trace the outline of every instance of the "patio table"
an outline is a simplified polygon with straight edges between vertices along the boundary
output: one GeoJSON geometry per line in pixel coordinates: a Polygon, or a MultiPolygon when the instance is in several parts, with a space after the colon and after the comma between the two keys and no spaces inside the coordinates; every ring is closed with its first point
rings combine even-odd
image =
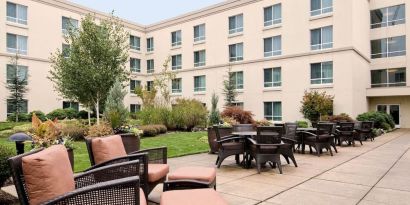
{"type": "Polygon", "coordinates": [[[304,154],[305,154],[305,137],[307,136],[306,133],[310,133],[318,131],[317,130],[317,128],[297,128],[297,134],[301,134],[299,136],[301,137],[302,149],[301,153],[304,154]]]}

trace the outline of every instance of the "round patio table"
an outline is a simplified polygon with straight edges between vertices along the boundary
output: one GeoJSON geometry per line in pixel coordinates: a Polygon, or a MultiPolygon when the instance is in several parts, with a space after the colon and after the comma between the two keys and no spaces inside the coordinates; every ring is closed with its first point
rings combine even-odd
{"type": "Polygon", "coordinates": [[[245,148],[244,159],[242,163],[244,168],[247,169],[251,168],[251,159],[248,152],[251,142],[247,139],[257,135],[257,132],[255,131],[244,131],[242,132],[232,132],[231,134],[236,136],[241,137],[245,140],[245,148]]]}

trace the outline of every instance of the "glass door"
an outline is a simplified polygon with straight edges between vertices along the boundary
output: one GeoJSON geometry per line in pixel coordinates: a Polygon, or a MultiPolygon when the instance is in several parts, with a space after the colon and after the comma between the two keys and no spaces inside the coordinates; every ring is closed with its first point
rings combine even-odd
{"type": "Polygon", "coordinates": [[[397,128],[400,128],[400,105],[377,105],[377,110],[378,112],[382,112],[387,113],[391,115],[397,128]]]}

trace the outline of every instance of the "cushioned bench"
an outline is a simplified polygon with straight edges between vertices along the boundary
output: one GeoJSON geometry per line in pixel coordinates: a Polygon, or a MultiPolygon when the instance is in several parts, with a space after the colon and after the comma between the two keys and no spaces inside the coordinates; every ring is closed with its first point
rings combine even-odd
{"type": "Polygon", "coordinates": [[[168,181],[196,181],[201,182],[207,185],[207,187],[216,189],[216,169],[214,168],[200,167],[183,167],[176,170],[169,174],[168,175],[168,181]]]}
{"type": "Polygon", "coordinates": [[[207,188],[209,189],[202,189],[182,190],[178,190],[163,192],[161,198],[161,200],[160,204],[163,205],[228,205],[228,204],[215,190],[211,189],[207,188]]]}

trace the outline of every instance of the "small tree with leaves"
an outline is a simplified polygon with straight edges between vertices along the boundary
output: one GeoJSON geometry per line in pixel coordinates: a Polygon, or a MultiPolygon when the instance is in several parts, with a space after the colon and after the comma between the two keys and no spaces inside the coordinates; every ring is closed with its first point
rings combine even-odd
{"type": "Polygon", "coordinates": [[[227,74],[227,80],[226,78],[223,82],[223,93],[225,96],[225,106],[228,107],[233,106],[236,101],[236,98],[238,94],[236,90],[235,82],[234,79],[234,75],[231,71],[231,67],[229,66],[227,74]]]}
{"type": "Polygon", "coordinates": [[[97,118],[97,125],[100,121],[100,107],[106,101],[109,90],[117,80],[121,83],[129,81],[129,73],[126,69],[126,62],[128,61],[129,39],[129,34],[125,30],[119,19],[113,16],[107,19],[101,19],[98,25],[94,16],[86,15],[81,22],[81,27],[78,29],[69,29],[65,39],[66,43],[71,46],[63,51],[58,50],[51,58],[53,68],[50,72],[49,78],[54,84],[57,91],[64,97],[73,101],[77,101],[86,106],[94,106],[97,118]],[[65,54],[69,52],[69,57],[65,54]]]}
{"type": "Polygon", "coordinates": [[[328,95],[327,95],[325,91],[323,92],[313,91],[309,92],[305,91],[305,93],[301,102],[302,104],[300,111],[304,116],[304,117],[312,122],[317,122],[320,120],[321,116],[328,115],[333,112],[333,102],[334,96],[328,95]]]}
{"type": "Polygon", "coordinates": [[[171,90],[169,86],[176,77],[176,72],[170,71],[169,68],[169,64],[172,58],[168,57],[165,61],[163,65],[163,68],[160,74],[155,77],[153,86],[156,91],[159,92],[160,95],[157,103],[160,105],[166,106],[170,106],[171,104],[171,90]]]}
{"type": "Polygon", "coordinates": [[[11,77],[7,79],[6,88],[7,88],[9,92],[8,103],[14,108],[14,112],[15,120],[17,123],[19,120],[19,116],[22,110],[25,99],[24,100],[25,95],[28,91],[27,84],[27,78],[26,73],[21,73],[19,70],[19,58],[20,58],[18,54],[14,55],[16,56],[11,57],[11,62],[10,60],[11,67],[9,67],[11,72],[12,72],[11,77]]]}
{"type": "Polygon", "coordinates": [[[118,81],[116,81],[116,82],[110,90],[106,101],[105,104],[104,116],[106,120],[110,123],[113,129],[117,129],[118,128],[126,122],[128,114],[128,110],[125,106],[123,101],[127,93],[123,88],[122,84],[118,81]]]}
{"type": "Polygon", "coordinates": [[[212,105],[211,110],[209,117],[209,122],[212,126],[213,125],[219,124],[220,120],[220,113],[217,107],[219,100],[219,96],[215,93],[212,94],[211,105],[212,105]]]}

